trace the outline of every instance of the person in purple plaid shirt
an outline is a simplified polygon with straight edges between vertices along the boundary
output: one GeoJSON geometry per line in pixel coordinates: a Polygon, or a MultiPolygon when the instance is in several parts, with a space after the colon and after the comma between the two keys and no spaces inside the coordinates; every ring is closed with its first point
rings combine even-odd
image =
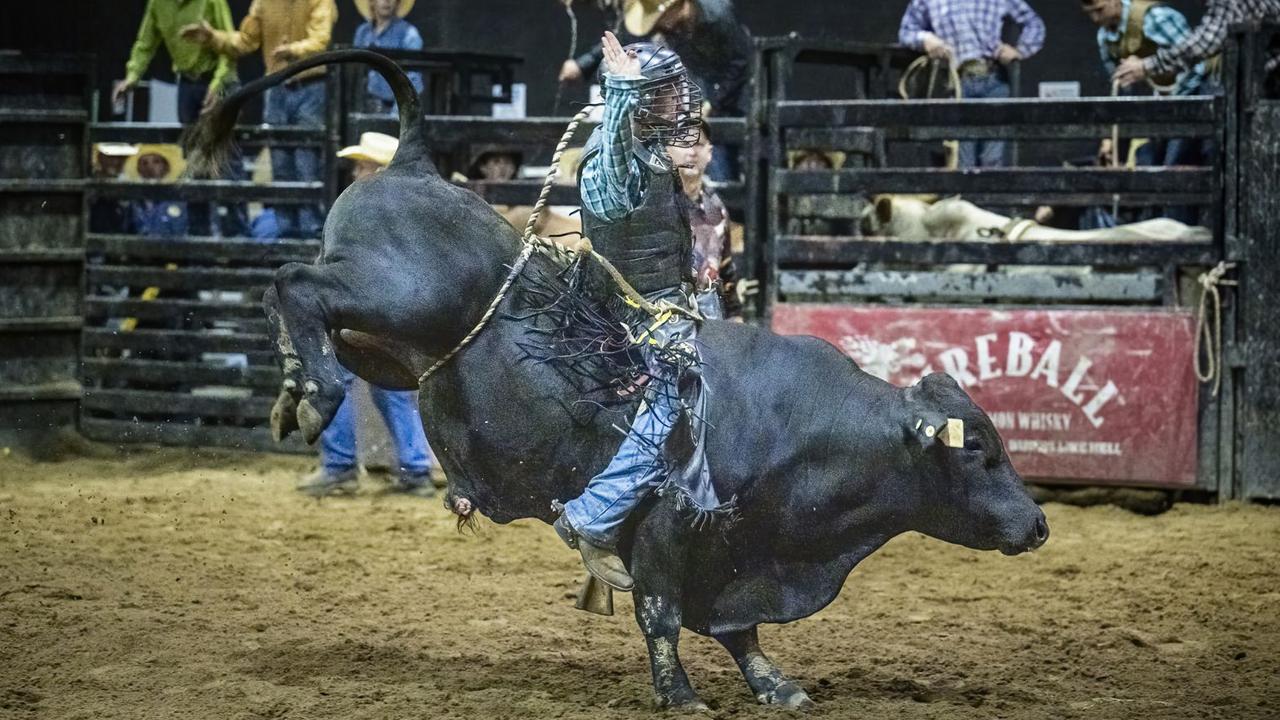
{"type": "MultiPolygon", "coordinates": [[[[1008,98],[1011,92],[1006,66],[1013,62],[1031,57],[1043,47],[1045,32],[1044,22],[1024,0],[911,0],[900,25],[899,41],[902,45],[925,52],[934,59],[949,59],[955,66],[961,79],[962,96],[966,98],[1008,98]],[[1015,47],[1003,42],[1002,33],[1006,18],[1020,27],[1020,35],[1015,47]]],[[[1007,143],[1002,141],[960,142],[960,168],[1005,166],[1007,143]]]]}

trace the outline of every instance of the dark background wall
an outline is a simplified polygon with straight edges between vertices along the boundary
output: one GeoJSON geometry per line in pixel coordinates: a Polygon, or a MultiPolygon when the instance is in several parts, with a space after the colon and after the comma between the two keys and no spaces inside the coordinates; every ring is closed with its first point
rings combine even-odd
{"type": "MultiPolygon", "coordinates": [[[[532,115],[549,113],[554,99],[556,72],[569,50],[569,22],[558,0],[419,0],[408,18],[418,26],[428,47],[509,53],[526,58],[516,80],[529,84],[529,110],[532,115]]],[[[52,50],[90,52],[99,59],[99,87],[106,91],[112,78],[120,78],[146,0],[39,0],[35,3],[6,0],[0,4],[0,49],[52,50]]],[[[739,14],[756,36],[785,34],[793,31],[806,35],[824,35],[871,42],[893,42],[906,0],[738,0],[739,14]]],[[[1049,26],[1045,51],[1024,64],[1022,93],[1031,94],[1041,80],[1081,80],[1086,94],[1107,94],[1108,87],[1098,62],[1093,29],[1079,10],[1079,0],[1029,0],[1049,26]]],[[[604,27],[594,2],[578,2],[581,47],[595,40],[604,27]]],[[[349,42],[360,19],[351,0],[338,0],[340,17],[334,40],[349,42]]],[[[262,74],[262,64],[257,56],[240,60],[241,77],[251,79],[262,74]]],[[[1196,22],[1203,4],[1198,0],[1169,0],[1196,22]]],[[[171,76],[168,62],[162,51],[151,67],[153,76],[165,79],[171,76]]],[[[237,21],[248,8],[250,0],[228,0],[237,21]]]]}

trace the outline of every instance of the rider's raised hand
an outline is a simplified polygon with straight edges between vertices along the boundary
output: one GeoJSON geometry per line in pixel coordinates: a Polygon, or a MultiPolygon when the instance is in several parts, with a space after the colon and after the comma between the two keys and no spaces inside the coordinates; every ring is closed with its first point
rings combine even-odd
{"type": "Polygon", "coordinates": [[[625,50],[612,32],[606,31],[602,39],[603,62],[606,73],[616,76],[625,77],[641,77],[641,67],[634,51],[625,50]]]}

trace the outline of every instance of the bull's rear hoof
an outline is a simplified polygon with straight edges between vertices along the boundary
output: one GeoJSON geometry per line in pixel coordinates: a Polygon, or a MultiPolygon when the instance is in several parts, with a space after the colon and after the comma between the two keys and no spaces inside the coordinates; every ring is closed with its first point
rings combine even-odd
{"type": "Polygon", "coordinates": [[[309,399],[305,399],[298,403],[296,414],[297,425],[302,432],[305,441],[309,444],[314,443],[319,437],[325,426],[324,420],[320,412],[316,410],[309,399]]]}
{"type": "Polygon", "coordinates": [[[273,440],[278,443],[282,441],[299,428],[296,417],[297,404],[292,395],[282,390],[275,402],[271,411],[270,422],[273,440]]]}
{"type": "Polygon", "coordinates": [[[777,687],[773,692],[759,698],[762,703],[793,710],[807,710],[813,708],[814,704],[802,687],[792,682],[785,682],[777,687]]]}

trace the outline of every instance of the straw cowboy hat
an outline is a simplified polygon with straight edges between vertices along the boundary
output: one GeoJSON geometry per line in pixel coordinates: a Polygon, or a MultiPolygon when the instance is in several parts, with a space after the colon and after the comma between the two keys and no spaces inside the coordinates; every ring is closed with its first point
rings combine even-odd
{"type": "MultiPolygon", "coordinates": [[[[372,20],[372,11],[370,5],[370,0],[353,0],[357,10],[366,20],[372,20]]],[[[409,13],[415,3],[415,0],[399,0],[395,14],[402,18],[409,13]]]]}
{"type": "Polygon", "coordinates": [[[168,164],[168,173],[157,182],[174,182],[183,175],[187,166],[181,148],[174,144],[142,144],[137,146],[136,153],[129,156],[125,163],[124,172],[129,179],[137,181],[143,179],[138,172],[138,162],[142,157],[150,155],[157,155],[165,159],[168,164]]]}
{"type": "Polygon", "coordinates": [[[389,165],[398,147],[398,140],[394,137],[382,133],[372,132],[365,132],[360,135],[359,144],[341,149],[337,153],[337,157],[374,162],[382,166],[389,165]]]}
{"type": "Polygon", "coordinates": [[[666,12],[677,8],[685,2],[691,0],[629,0],[624,10],[624,24],[627,32],[634,36],[640,37],[649,35],[658,21],[666,12]]]}

